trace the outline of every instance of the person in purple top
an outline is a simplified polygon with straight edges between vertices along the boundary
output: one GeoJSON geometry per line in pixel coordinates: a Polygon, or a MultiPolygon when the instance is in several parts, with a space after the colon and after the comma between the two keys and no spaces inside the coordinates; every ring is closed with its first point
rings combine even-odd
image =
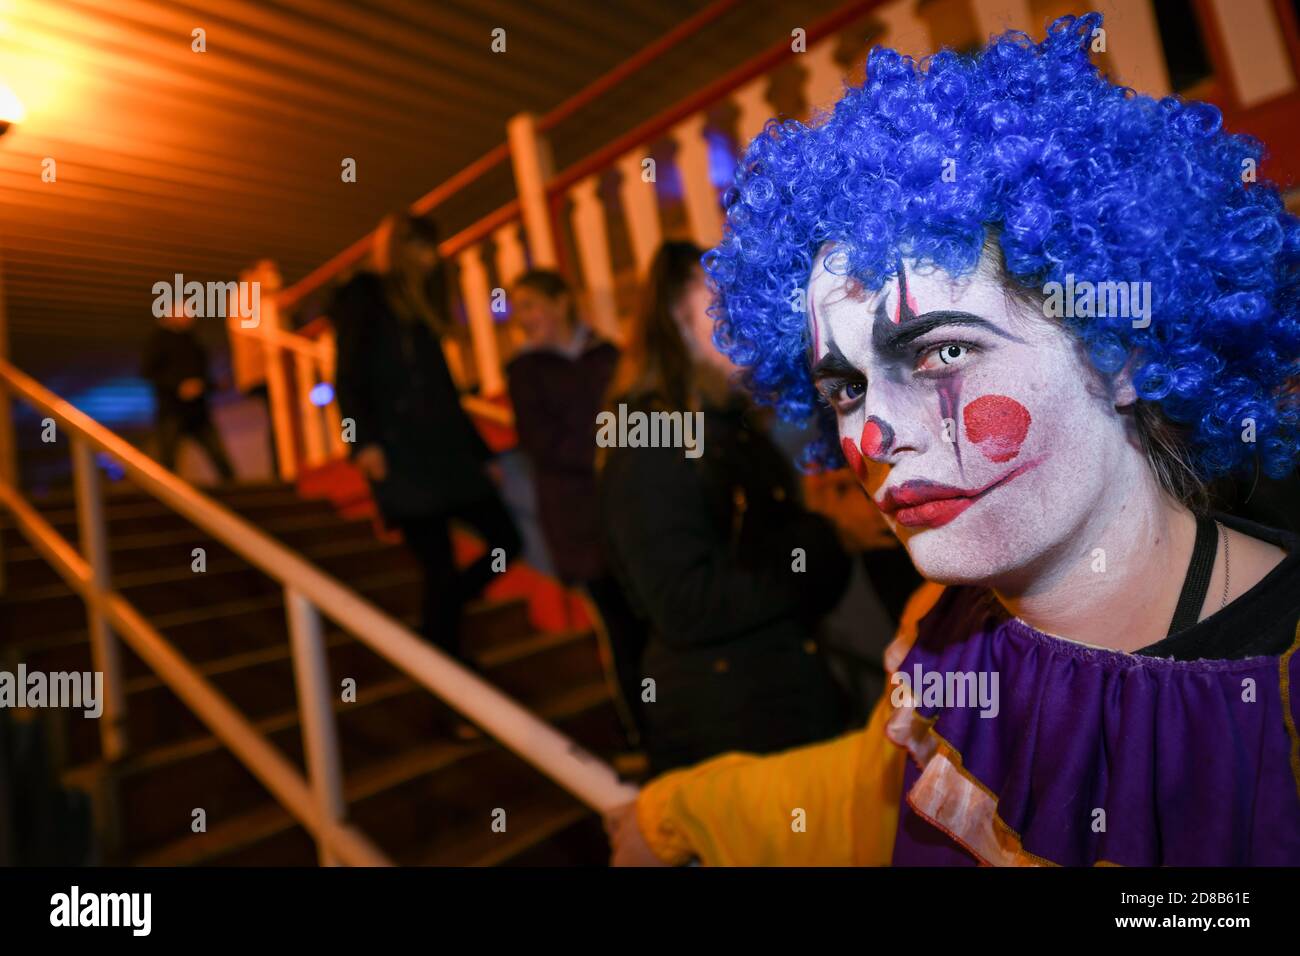
{"type": "Polygon", "coordinates": [[[926,579],[886,660],[890,682],[866,729],[831,743],[764,758],[731,755],[657,779],[610,821],[617,862],[1091,865],[1300,865],[1300,539],[1215,511],[1213,481],[1238,474],[1287,475],[1300,451],[1300,221],[1285,211],[1276,187],[1253,176],[1262,144],[1224,131],[1218,110],[1206,104],[1140,96],[1103,78],[1087,55],[1102,19],[1092,14],[1056,20],[1041,43],[1011,32],[971,57],[943,51],[919,63],[884,48],[871,52],[865,85],[849,90],[820,125],[772,124],[750,145],[727,197],[727,234],[705,261],[715,288],[716,343],[741,367],[752,390],[791,418],[817,417],[825,429],[809,458],[852,469],[926,579]],[[791,807],[806,813],[805,830],[791,833],[791,807]]]}
{"type": "Polygon", "coordinates": [[[644,628],[627,602],[607,562],[597,508],[595,467],[597,419],[605,392],[619,360],[619,349],[580,320],[573,291],[558,272],[533,268],[516,279],[511,292],[512,312],[526,340],[507,366],[506,373],[519,444],[531,464],[538,505],[539,523],[560,582],[585,592],[599,619],[597,633],[605,644],[603,658],[616,693],[614,698],[628,746],[639,745],[640,658],[645,642],[644,628]]]}

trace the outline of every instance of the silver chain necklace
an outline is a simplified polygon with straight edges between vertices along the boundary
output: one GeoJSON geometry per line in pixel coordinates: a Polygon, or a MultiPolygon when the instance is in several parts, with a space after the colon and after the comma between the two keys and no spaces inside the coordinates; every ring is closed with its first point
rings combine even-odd
{"type": "Polygon", "coordinates": [[[1223,541],[1224,561],[1224,578],[1223,591],[1221,601],[1221,609],[1227,605],[1230,585],[1230,562],[1229,545],[1227,531],[1220,523],[1216,522],[1218,528],[1223,541]]]}

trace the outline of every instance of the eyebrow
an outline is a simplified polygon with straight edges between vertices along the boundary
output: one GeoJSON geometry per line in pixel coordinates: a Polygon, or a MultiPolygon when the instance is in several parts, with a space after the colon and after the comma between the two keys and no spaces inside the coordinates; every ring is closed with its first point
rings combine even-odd
{"type": "Polygon", "coordinates": [[[874,343],[880,352],[897,352],[912,342],[935,329],[951,325],[975,326],[1006,339],[1020,343],[1025,341],[981,317],[968,312],[940,310],[922,314],[900,325],[875,323],[876,330],[884,328],[889,330],[874,343]]]}
{"type": "Polygon", "coordinates": [[[828,352],[812,367],[812,377],[815,384],[827,379],[848,379],[865,377],[861,371],[845,357],[833,340],[828,340],[828,352]]]}

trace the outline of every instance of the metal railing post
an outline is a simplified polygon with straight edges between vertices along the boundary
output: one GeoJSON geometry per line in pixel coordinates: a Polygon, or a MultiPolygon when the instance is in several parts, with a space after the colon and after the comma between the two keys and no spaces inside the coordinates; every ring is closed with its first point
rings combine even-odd
{"type": "Polygon", "coordinates": [[[266,377],[271,426],[274,430],[277,461],[273,463],[280,481],[289,482],[296,479],[298,470],[296,433],[293,426],[294,402],[285,365],[284,351],[276,333],[282,329],[277,298],[281,284],[281,278],[275,265],[267,259],[259,262],[245,279],[260,283],[259,303],[260,313],[257,331],[261,334],[266,362],[266,377]]]}
{"type": "Polygon", "coordinates": [[[506,389],[498,347],[495,323],[491,309],[491,291],[488,274],[482,260],[480,247],[476,245],[463,250],[458,258],[462,298],[466,308],[481,396],[501,395],[506,389]]]}
{"type": "MultiPolygon", "coordinates": [[[[0,599],[7,593],[6,558],[5,544],[2,530],[0,530],[0,599]]],[[[8,483],[0,476],[0,487],[8,483]]]]}
{"type": "Polygon", "coordinates": [[[320,408],[312,401],[312,392],[317,379],[316,368],[319,361],[311,355],[301,351],[294,351],[294,375],[298,401],[297,406],[303,439],[305,463],[309,468],[325,464],[327,456],[323,417],[320,408]]]}
{"type": "MultiPolygon", "coordinates": [[[[2,529],[0,531],[0,597],[4,596],[7,592],[6,548],[2,529]]],[[[16,490],[16,484],[5,474],[8,470],[5,466],[9,464],[7,457],[8,451],[1,440],[0,442],[0,486],[11,486],[16,490]]],[[[2,383],[0,383],[0,415],[5,415],[10,411],[7,392],[2,383]]],[[[15,523],[15,533],[18,527],[15,523]]]]}
{"type": "MultiPolygon", "coordinates": [[[[7,442],[4,429],[9,422],[9,416],[12,411],[8,390],[4,382],[0,381],[0,486],[8,485],[16,489],[14,450],[12,444],[7,442]]],[[[2,529],[0,531],[0,597],[4,596],[7,591],[6,549],[2,529]]],[[[0,344],[0,357],[3,357],[3,346],[0,344]]],[[[15,522],[15,532],[17,527],[15,522]]]]}
{"type": "MultiPolygon", "coordinates": [[[[292,588],[285,587],[285,596],[294,668],[304,740],[304,752],[311,789],[323,820],[341,824],[346,814],[338,740],[320,614],[310,600],[292,588]]],[[[318,839],[319,861],[324,866],[338,865],[338,858],[326,837],[318,839]]],[[[329,826],[321,826],[322,833],[333,832],[329,826]]]]}
{"type": "MultiPolygon", "coordinates": [[[[0,381],[0,483],[12,485],[16,490],[18,484],[16,454],[16,442],[14,434],[11,401],[8,388],[0,381]]],[[[4,284],[4,263],[0,258],[0,359],[7,360],[9,351],[7,317],[4,284]]],[[[6,573],[4,543],[0,536],[0,596],[6,592],[6,573]]]]}
{"type": "Polygon", "coordinates": [[[532,261],[537,267],[554,268],[558,263],[557,243],[547,199],[546,184],[553,174],[549,145],[538,131],[536,117],[529,113],[520,113],[507,122],[507,131],[516,188],[532,261]]]}
{"type": "Polygon", "coordinates": [[[93,667],[102,676],[104,700],[100,721],[100,737],[104,759],[112,763],[125,756],[127,745],[125,723],[125,701],[119,644],[108,623],[104,603],[111,586],[106,530],[102,496],[92,448],[84,438],[75,434],[71,439],[80,545],[82,554],[90,569],[90,587],[87,592],[86,607],[93,667]]]}

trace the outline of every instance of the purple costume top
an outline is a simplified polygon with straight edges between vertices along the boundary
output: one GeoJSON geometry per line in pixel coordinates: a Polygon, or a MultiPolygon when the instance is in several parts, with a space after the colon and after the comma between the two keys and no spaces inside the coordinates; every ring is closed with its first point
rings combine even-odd
{"type": "MultiPolygon", "coordinates": [[[[1093,648],[1039,632],[1007,614],[984,589],[950,586],[918,624],[913,643],[895,642],[886,664],[909,679],[890,686],[895,704],[886,733],[909,750],[893,858],[894,865],[1300,865],[1300,627],[1282,654],[1227,660],[1176,660],[1093,648]],[[974,699],[981,674],[985,691],[996,689],[996,707],[974,699]]],[[[1220,613],[1252,600],[1253,590],[1220,613]]]]}

